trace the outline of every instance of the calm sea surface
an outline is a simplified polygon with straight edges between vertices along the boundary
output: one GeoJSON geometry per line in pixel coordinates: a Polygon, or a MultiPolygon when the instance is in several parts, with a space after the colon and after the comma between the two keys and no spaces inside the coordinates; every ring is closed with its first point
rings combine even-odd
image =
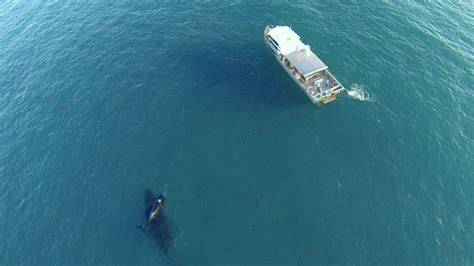
{"type": "Polygon", "coordinates": [[[337,3],[267,1],[260,3],[146,1],[64,2],[4,1],[0,3],[0,265],[36,264],[45,265],[87,264],[116,265],[250,265],[379,264],[472,265],[474,261],[474,8],[472,1],[441,1],[423,4],[410,1],[364,1],[337,3]],[[367,94],[363,101],[344,94],[331,104],[315,108],[272,56],[263,42],[263,30],[266,24],[289,24],[329,67],[346,88],[367,94]],[[143,194],[146,187],[167,196],[167,214],[178,229],[173,244],[176,261],[170,264],[155,243],[134,227],[143,222],[143,194]]]}

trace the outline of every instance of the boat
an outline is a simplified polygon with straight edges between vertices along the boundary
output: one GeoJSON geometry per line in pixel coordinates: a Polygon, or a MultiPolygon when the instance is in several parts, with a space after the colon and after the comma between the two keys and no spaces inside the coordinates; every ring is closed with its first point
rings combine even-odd
{"type": "Polygon", "coordinates": [[[310,46],[303,43],[298,35],[288,26],[281,26],[267,25],[264,31],[264,38],[265,42],[278,61],[285,70],[306,94],[313,103],[317,104],[321,103],[325,104],[336,99],[336,95],[346,90],[341,84],[329,71],[327,66],[315,53],[311,51],[310,46]]]}

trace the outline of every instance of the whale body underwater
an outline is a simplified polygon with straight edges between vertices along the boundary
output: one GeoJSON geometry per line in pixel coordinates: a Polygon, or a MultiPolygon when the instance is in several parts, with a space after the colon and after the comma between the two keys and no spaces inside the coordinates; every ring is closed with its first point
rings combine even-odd
{"type": "Polygon", "coordinates": [[[174,257],[172,247],[173,238],[174,238],[170,229],[172,225],[171,221],[165,216],[164,208],[165,210],[165,196],[161,193],[157,198],[151,191],[147,189],[144,194],[145,214],[145,224],[135,226],[140,229],[144,232],[146,236],[151,237],[157,244],[165,256],[170,260],[174,260],[174,257]]]}

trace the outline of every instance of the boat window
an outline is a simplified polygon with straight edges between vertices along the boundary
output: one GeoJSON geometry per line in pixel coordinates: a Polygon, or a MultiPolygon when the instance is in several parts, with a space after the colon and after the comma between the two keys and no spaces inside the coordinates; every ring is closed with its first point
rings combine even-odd
{"type": "Polygon", "coordinates": [[[272,43],[274,47],[275,46],[277,49],[279,47],[278,44],[277,44],[274,42],[270,40],[270,43],[272,43]]]}
{"type": "Polygon", "coordinates": [[[279,46],[278,42],[277,42],[270,36],[269,35],[269,39],[276,47],[280,47],[279,46]]]}
{"type": "Polygon", "coordinates": [[[278,50],[276,46],[275,48],[275,45],[271,42],[269,42],[272,47],[276,50],[278,50]]]}

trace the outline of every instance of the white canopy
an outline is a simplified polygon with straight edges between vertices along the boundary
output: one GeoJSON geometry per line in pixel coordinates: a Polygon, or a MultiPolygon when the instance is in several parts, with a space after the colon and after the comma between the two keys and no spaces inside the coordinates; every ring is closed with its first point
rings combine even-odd
{"type": "Polygon", "coordinates": [[[310,76],[310,75],[320,71],[328,68],[308,47],[304,50],[297,50],[285,56],[298,71],[302,75],[306,77],[310,76]]]}
{"type": "Polygon", "coordinates": [[[290,27],[286,26],[277,26],[269,31],[269,35],[278,43],[280,50],[281,53],[285,55],[290,53],[296,51],[298,45],[302,46],[303,45],[301,41],[300,42],[300,38],[290,27]]]}

